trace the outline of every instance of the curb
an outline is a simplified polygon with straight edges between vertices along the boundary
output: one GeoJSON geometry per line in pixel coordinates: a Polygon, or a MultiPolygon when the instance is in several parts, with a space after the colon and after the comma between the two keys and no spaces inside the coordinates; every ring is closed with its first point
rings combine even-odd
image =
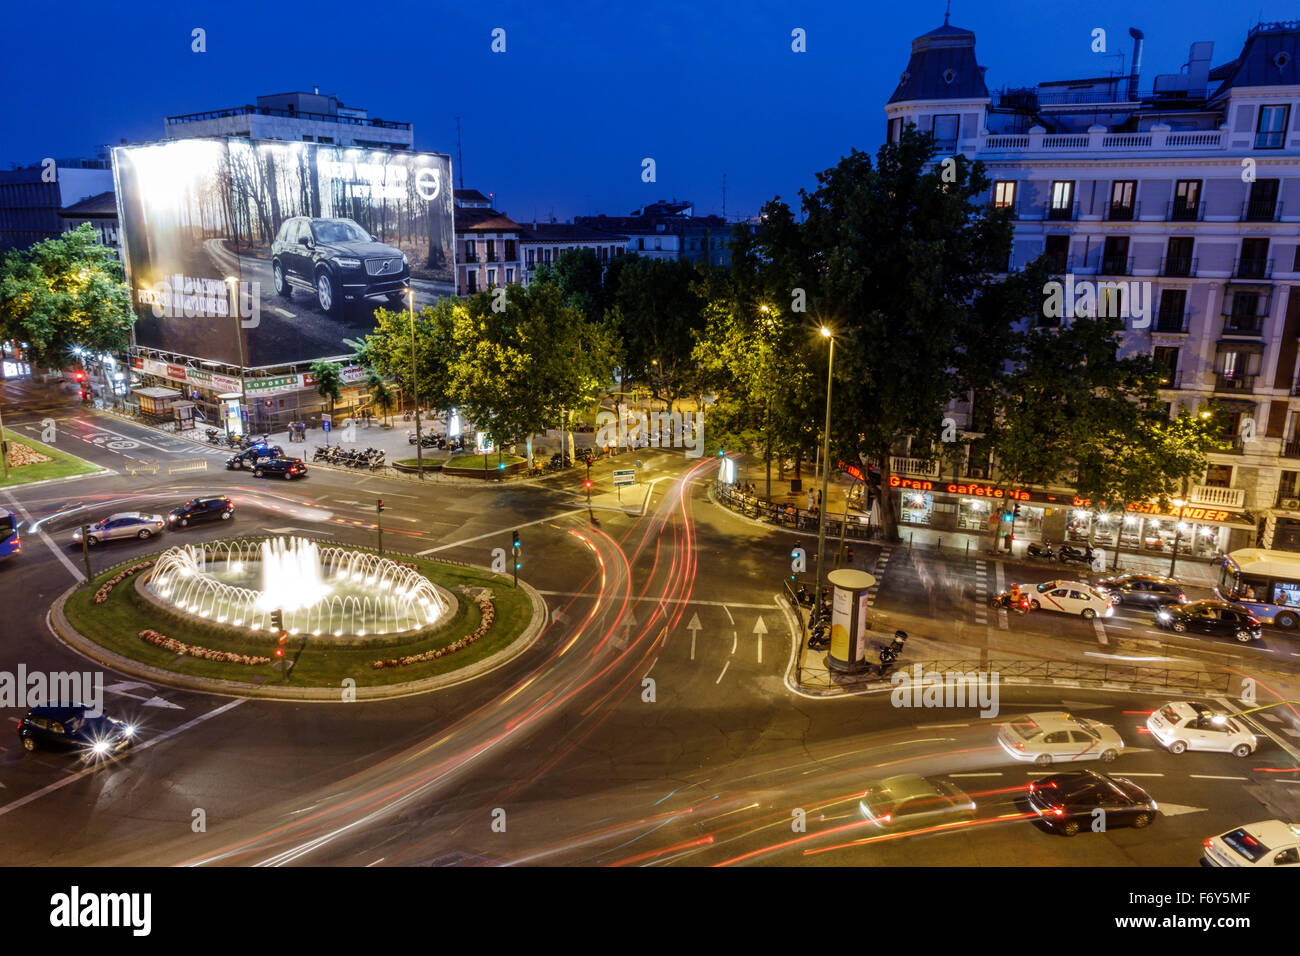
{"type": "MultiPolygon", "coordinates": [[[[58,596],[47,615],[46,623],[51,633],[66,647],[103,666],[130,676],[178,689],[230,697],[279,701],[332,703],[350,703],[341,699],[342,688],[322,687],[300,688],[262,685],[179,674],[139,662],[107,650],[79,634],[62,613],[65,602],[81,585],[74,585],[58,596]]],[[[547,606],[535,589],[521,580],[520,586],[528,596],[533,612],[530,622],[515,640],[489,657],[452,672],[416,681],[372,687],[354,687],[356,701],[377,701],[425,694],[459,685],[483,676],[505,665],[531,648],[549,621],[547,606]]],[[[462,562],[442,562],[455,564],[495,575],[489,568],[462,562]]]]}

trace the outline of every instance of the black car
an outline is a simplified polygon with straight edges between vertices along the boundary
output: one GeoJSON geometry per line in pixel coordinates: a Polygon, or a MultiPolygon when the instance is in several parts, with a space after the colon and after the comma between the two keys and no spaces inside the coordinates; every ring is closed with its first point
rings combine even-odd
{"type": "Polygon", "coordinates": [[[227,469],[232,470],[252,468],[259,458],[274,457],[283,457],[283,449],[277,445],[265,445],[263,446],[254,446],[228,458],[226,462],[227,469]]]}
{"type": "Polygon", "coordinates": [[[1117,826],[1147,827],[1159,813],[1157,804],[1144,790],[1126,778],[1115,777],[1091,770],[1042,777],[1029,784],[1028,805],[1037,813],[1041,823],[1064,836],[1074,836],[1084,829],[1093,829],[1096,821],[1101,821],[1100,828],[1108,829],[1117,826]]]}
{"type": "Polygon", "coordinates": [[[291,480],[305,476],[308,467],[300,458],[278,457],[259,458],[253,465],[253,473],[255,477],[263,477],[267,475],[281,476],[287,480],[291,480]]]}
{"type": "Polygon", "coordinates": [[[272,245],[272,268],[275,290],[282,298],[290,298],[295,288],[314,294],[323,312],[336,314],[346,302],[385,298],[394,305],[403,302],[409,283],[410,271],[407,257],[401,250],[380,241],[351,219],[337,219],[294,217],[283,222],[272,245]]]}
{"type": "Polygon", "coordinates": [[[1149,574],[1126,574],[1116,578],[1099,582],[1097,587],[1116,597],[1121,605],[1153,607],[1159,607],[1165,604],[1186,602],[1186,597],[1180,584],[1175,579],[1149,574]]]}
{"type": "Polygon", "coordinates": [[[221,496],[191,499],[181,506],[170,511],[167,517],[169,525],[173,527],[186,527],[193,523],[200,523],[209,521],[228,520],[233,517],[234,505],[228,497],[221,496]]]}
{"type": "Polygon", "coordinates": [[[1162,607],[1156,612],[1155,621],[1157,627],[1181,633],[1187,632],[1235,639],[1244,644],[1262,637],[1262,622],[1247,611],[1234,605],[1214,600],[1206,600],[1182,604],[1173,604],[1162,607]]]}
{"type": "Polygon", "coordinates": [[[35,707],[29,710],[19,723],[17,732],[25,751],[31,752],[40,749],[80,750],[83,759],[88,761],[106,758],[120,753],[133,745],[137,737],[137,729],[132,725],[105,715],[87,716],[87,707],[80,704],[35,707]]]}

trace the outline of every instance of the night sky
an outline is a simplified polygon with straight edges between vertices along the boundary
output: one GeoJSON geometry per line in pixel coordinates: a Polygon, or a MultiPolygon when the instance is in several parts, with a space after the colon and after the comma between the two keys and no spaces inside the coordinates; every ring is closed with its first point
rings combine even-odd
{"type": "MultiPolygon", "coordinates": [[[[914,3],[548,0],[517,3],[303,0],[88,4],[8,3],[0,46],[0,75],[7,102],[0,167],[37,162],[43,157],[94,156],[101,145],[160,139],[164,116],[252,103],[259,94],[319,88],[380,118],[413,122],[417,148],[456,153],[456,115],[461,116],[466,186],[497,194],[496,206],[519,220],[601,213],[622,215],[654,199],[690,198],[699,213],[722,213],[725,172],[727,217],[750,214],[777,193],[793,203],[800,189],[852,147],[875,151],[884,135],[883,107],[907,62],[912,38],[943,23],[943,0],[914,3]],[[642,157],[656,159],[658,182],[641,183],[642,157]],[[791,31],[799,26],[807,33],[807,53],[791,52],[791,31]],[[192,53],[190,30],[206,29],[207,53],[192,53]],[[506,53],[491,53],[491,30],[506,29],[506,53]]],[[[1237,55],[1250,25],[1296,15],[1295,4],[1271,1],[1242,6],[1217,0],[1090,3],[1087,8],[1060,0],[983,3],[954,0],[951,22],[976,32],[978,57],[991,89],[1118,72],[1121,59],[1090,52],[1092,28],[1107,29],[1108,53],[1131,52],[1130,24],[1146,32],[1142,90],[1156,73],[1177,73],[1193,40],[1214,40],[1216,66],[1237,55]]]]}

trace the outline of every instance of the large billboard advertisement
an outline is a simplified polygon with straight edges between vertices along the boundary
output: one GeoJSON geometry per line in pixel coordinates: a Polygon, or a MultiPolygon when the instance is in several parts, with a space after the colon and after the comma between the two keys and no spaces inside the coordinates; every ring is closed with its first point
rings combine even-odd
{"type": "Polygon", "coordinates": [[[347,340],[359,340],[372,329],[376,306],[404,307],[408,288],[415,290],[416,307],[449,290],[454,280],[453,222],[450,156],[443,154],[237,138],[180,140],[114,149],[115,183],[127,277],[137,312],[136,345],[252,369],[353,354],[347,340]]]}

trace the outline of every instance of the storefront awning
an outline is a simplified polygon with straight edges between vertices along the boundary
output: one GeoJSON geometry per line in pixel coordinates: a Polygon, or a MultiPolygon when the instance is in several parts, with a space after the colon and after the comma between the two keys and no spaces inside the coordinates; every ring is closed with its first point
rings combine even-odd
{"type": "Polygon", "coordinates": [[[181,397],[181,392],[169,388],[153,386],[154,387],[138,387],[131,389],[134,393],[145,398],[156,399],[164,399],[181,397]]]}

